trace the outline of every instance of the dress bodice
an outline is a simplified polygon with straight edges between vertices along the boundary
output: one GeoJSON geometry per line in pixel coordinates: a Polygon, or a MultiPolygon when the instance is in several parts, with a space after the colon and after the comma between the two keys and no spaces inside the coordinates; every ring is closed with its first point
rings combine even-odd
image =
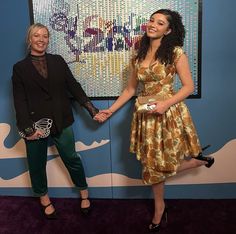
{"type": "Polygon", "coordinates": [[[184,53],[183,49],[180,47],[176,47],[174,50],[174,59],[172,64],[165,65],[157,61],[153,63],[148,67],[144,67],[139,64],[141,63],[136,63],[137,77],[138,81],[142,83],[143,85],[143,89],[141,95],[145,96],[147,95],[151,95],[158,94],[166,96],[172,96],[174,93],[174,80],[176,73],[176,67],[175,65],[180,56],[184,53]]]}

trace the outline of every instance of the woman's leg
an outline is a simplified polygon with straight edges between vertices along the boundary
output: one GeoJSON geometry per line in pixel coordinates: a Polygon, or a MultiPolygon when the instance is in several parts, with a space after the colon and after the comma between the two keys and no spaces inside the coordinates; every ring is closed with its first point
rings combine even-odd
{"type": "Polygon", "coordinates": [[[30,177],[33,191],[35,195],[39,197],[44,195],[48,193],[47,182],[46,168],[47,158],[47,139],[40,139],[38,140],[26,140],[26,147],[27,159],[29,170],[30,177]]]}
{"type": "Polygon", "coordinates": [[[88,199],[87,200],[88,196],[87,184],[85,175],[84,170],[81,159],[79,155],[75,150],[75,143],[73,131],[71,126],[64,129],[63,129],[62,133],[55,136],[53,136],[53,139],[55,144],[64,164],[68,170],[69,173],[74,184],[78,187],[80,191],[80,195],[82,199],[81,208],[85,208],[90,206],[90,203],[88,199]]]}
{"type": "Polygon", "coordinates": [[[153,184],[152,187],[154,198],[154,204],[155,209],[154,214],[152,221],[153,224],[159,224],[161,221],[162,216],[165,209],[164,194],[164,182],[159,182],[161,183],[153,184]]]}
{"type": "MultiPolygon", "coordinates": [[[[47,159],[47,137],[46,139],[42,139],[30,141],[28,140],[25,141],[26,145],[27,158],[29,170],[30,177],[33,191],[37,197],[40,197],[40,201],[43,206],[46,206],[51,203],[47,193],[48,192],[47,181],[46,167],[47,159]]],[[[51,205],[46,208],[45,211],[46,214],[51,214],[55,210],[53,206],[51,205]]]]}

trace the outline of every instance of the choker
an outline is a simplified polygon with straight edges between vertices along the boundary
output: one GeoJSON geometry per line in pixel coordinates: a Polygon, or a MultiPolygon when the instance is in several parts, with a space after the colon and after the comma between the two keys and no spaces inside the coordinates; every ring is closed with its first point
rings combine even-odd
{"type": "Polygon", "coordinates": [[[45,60],[46,57],[45,54],[40,56],[31,55],[30,53],[30,55],[31,59],[35,61],[40,61],[45,60]]]}

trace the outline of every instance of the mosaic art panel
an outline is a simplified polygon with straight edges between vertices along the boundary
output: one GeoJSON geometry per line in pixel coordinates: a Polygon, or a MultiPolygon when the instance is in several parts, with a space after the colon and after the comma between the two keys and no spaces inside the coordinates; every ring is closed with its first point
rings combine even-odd
{"type": "MultiPolygon", "coordinates": [[[[161,8],[167,8],[178,11],[182,15],[184,24],[186,28],[185,50],[190,60],[190,64],[195,87],[192,97],[200,97],[200,52],[199,48],[200,44],[200,30],[199,26],[201,20],[199,16],[200,8],[200,1],[192,0],[130,0],[61,0],[31,0],[31,9],[32,21],[42,23],[48,27],[50,31],[50,44],[47,52],[62,55],[68,64],[74,76],[80,83],[88,95],[93,98],[110,98],[119,96],[127,82],[129,71],[129,62],[135,47],[137,41],[145,31],[145,25],[151,14],[155,11],[161,8]]],[[[178,89],[181,83],[176,78],[175,88],[178,89]]]]}

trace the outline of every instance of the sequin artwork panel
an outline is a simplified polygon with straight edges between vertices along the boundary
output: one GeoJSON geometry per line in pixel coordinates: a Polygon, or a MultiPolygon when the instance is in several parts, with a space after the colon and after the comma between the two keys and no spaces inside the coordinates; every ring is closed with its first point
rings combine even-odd
{"type": "MultiPolygon", "coordinates": [[[[39,22],[47,26],[50,31],[50,44],[47,52],[62,55],[68,64],[74,76],[78,80],[89,97],[96,99],[104,99],[115,98],[120,95],[126,85],[129,73],[129,62],[135,48],[139,39],[145,31],[145,26],[151,14],[155,11],[162,8],[167,8],[178,11],[182,15],[184,24],[186,28],[185,50],[189,58],[192,74],[194,80],[195,88],[192,98],[201,98],[201,1],[194,0],[128,0],[34,0],[30,0],[30,7],[31,23],[39,22]]],[[[176,78],[175,87],[177,89],[181,86],[180,82],[176,78]]]]}

